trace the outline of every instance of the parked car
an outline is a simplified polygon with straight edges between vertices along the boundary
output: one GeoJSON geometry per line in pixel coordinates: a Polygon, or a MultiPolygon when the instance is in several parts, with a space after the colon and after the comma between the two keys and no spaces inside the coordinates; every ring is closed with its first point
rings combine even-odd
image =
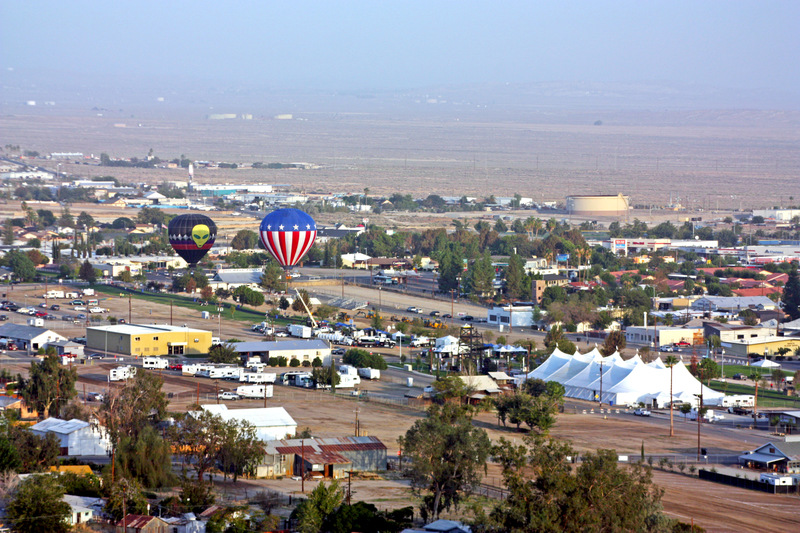
{"type": "Polygon", "coordinates": [[[422,314],[423,312],[424,311],[420,308],[415,306],[410,306],[407,308],[407,312],[419,314],[422,314]]]}
{"type": "Polygon", "coordinates": [[[737,373],[733,375],[733,379],[736,380],[745,380],[746,378],[745,374],[737,373]]]}
{"type": "Polygon", "coordinates": [[[85,305],[85,302],[81,300],[77,299],[70,302],[70,305],[77,306],[81,305],[85,305]]]}
{"type": "Polygon", "coordinates": [[[86,315],[82,313],[79,313],[76,318],[79,319],[86,319],[86,315]]]}
{"type": "Polygon", "coordinates": [[[224,400],[239,400],[240,396],[234,392],[230,391],[226,391],[218,394],[218,398],[224,400]]]}
{"type": "Polygon", "coordinates": [[[105,359],[106,356],[104,354],[98,353],[92,353],[85,356],[89,359],[105,359]]]}
{"type": "Polygon", "coordinates": [[[167,367],[171,370],[178,371],[182,371],[183,365],[180,363],[174,363],[176,364],[172,364],[167,367]]]}
{"type": "Polygon", "coordinates": [[[73,317],[69,315],[65,315],[61,317],[62,321],[72,321],[74,317],[73,317]]]}
{"type": "Polygon", "coordinates": [[[442,314],[442,318],[448,318],[446,319],[452,318],[452,315],[448,313],[447,313],[443,315],[442,314]]]}
{"type": "Polygon", "coordinates": [[[8,315],[2,314],[4,315],[0,315],[0,321],[7,321],[8,319],[8,315]]]}
{"type": "Polygon", "coordinates": [[[38,307],[46,309],[47,308],[47,304],[43,302],[44,303],[40,303],[38,307]]]}
{"type": "Polygon", "coordinates": [[[344,355],[346,352],[347,351],[343,348],[336,348],[331,351],[332,356],[333,355],[344,355]]]}
{"type": "Polygon", "coordinates": [[[692,345],[688,342],[684,340],[683,340],[674,344],[674,346],[679,347],[688,347],[692,345]]]}
{"type": "Polygon", "coordinates": [[[429,316],[434,317],[438,317],[440,316],[440,312],[435,310],[429,313],[429,316]]]}
{"type": "Polygon", "coordinates": [[[36,317],[43,318],[47,316],[48,314],[48,313],[41,311],[37,311],[35,314],[36,317]]]}
{"type": "Polygon", "coordinates": [[[474,317],[470,315],[465,315],[459,318],[461,319],[461,320],[466,322],[470,322],[474,321],[474,317]]]}
{"type": "Polygon", "coordinates": [[[101,402],[105,399],[104,398],[103,394],[94,392],[92,392],[87,394],[87,401],[96,401],[101,402]]]}
{"type": "Polygon", "coordinates": [[[665,345],[660,347],[660,351],[665,352],[674,352],[676,351],[674,346],[669,345],[665,345]]]}
{"type": "Polygon", "coordinates": [[[648,410],[644,408],[638,408],[634,411],[634,415],[639,416],[647,416],[647,417],[651,416],[651,412],[648,410]]]}
{"type": "Polygon", "coordinates": [[[50,310],[52,310],[56,311],[60,310],[60,305],[58,304],[54,304],[50,306],[50,310]]]}

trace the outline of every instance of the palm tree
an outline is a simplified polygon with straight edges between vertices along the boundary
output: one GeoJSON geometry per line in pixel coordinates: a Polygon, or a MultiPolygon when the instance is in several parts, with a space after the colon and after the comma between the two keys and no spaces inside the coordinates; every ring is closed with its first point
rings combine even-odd
{"type": "Polygon", "coordinates": [[[673,366],[679,362],[678,357],[671,355],[665,359],[664,363],[670,370],[670,437],[674,437],[673,409],[673,400],[672,396],[673,392],[673,366]]]}

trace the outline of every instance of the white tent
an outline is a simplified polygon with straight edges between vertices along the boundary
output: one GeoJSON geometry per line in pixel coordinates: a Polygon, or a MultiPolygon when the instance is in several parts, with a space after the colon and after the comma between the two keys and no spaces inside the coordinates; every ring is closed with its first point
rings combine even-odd
{"type": "Polygon", "coordinates": [[[758,361],[750,364],[751,367],[764,368],[779,368],[782,366],[779,364],[774,362],[767,359],[762,359],[758,361]]]}
{"type": "Polygon", "coordinates": [[[627,360],[622,360],[618,353],[604,358],[596,350],[583,354],[568,355],[556,350],[542,365],[530,373],[526,377],[558,382],[565,386],[565,396],[573,398],[595,401],[602,392],[602,402],[614,405],[636,404],[642,402],[648,405],[665,406],[672,400],[696,403],[695,397],[702,392],[705,402],[712,404],[718,402],[724,395],[701,384],[688,370],[682,362],[678,363],[671,369],[666,367],[660,359],[648,364],[644,363],[638,354],[627,360]],[[672,377],[672,397],[670,397],[670,377],[672,377]]]}

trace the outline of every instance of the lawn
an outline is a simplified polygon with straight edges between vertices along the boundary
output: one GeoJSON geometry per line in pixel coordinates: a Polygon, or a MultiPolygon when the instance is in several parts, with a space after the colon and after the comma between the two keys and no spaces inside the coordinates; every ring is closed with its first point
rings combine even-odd
{"type": "MultiPolygon", "coordinates": [[[[795,409],[800,408],[800,400],[795,397],[787,397],[782,391],[761,387],[759,387],[758,396],[758,407],[783,407],[795,409]]],[[[711,382],[711,389],[728,394],[738,394],[755,395],[755,387],[739,383],[724,382],[713,380],[711,382]]]]}
{"type": "MultiPolygon", "coordinates": [[[[145,291],[128,289],[122,287],[102,285],[93,286],[97,292],[112,296],[118,296],[122,293],[127,294],[136,299],[140,299],[168,306],[172,302],[173,306],[186,308],[199,312],[205,311],[214,312],[218,308],[213,304],[201,307],[199,298],[193,298],[167,293],[157,293],[145,291]]],[[[233,303],[223,303],[225,318],[251,323],[265,321],[265,312],[244,306],[235,307],[233,303]]],[[[290,320],[278,317],[275,321],[275,325],[286,325],[292,323],[305,323],[304,317],[300,317],[290,320]]]]}

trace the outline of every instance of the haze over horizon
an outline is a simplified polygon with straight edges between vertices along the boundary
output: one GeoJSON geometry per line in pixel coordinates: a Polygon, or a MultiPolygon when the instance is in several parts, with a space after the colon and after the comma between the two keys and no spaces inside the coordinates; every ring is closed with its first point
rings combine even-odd
{"type": "Polygon", "coordinates": [[[532,5],[528,2],[292,2],[149,2],[106,4],[85,1],[63,2],[47,0],[33,3],[6,3],[2,9],[0,46],[3,50],[0,107],[5,113],[21,109],[27,99],[55,101],[57,105],[153,105],[161,97],[165,105],[194,106],[256,105],[265,94],[297,95],[375,97],[401,93],[436,97],[480,105],[488,102],[541,103],[547,105],[676,108],[732,108],[797,109],[799,105],[800,2],[765,2],[563,2],[532,5]]]}

